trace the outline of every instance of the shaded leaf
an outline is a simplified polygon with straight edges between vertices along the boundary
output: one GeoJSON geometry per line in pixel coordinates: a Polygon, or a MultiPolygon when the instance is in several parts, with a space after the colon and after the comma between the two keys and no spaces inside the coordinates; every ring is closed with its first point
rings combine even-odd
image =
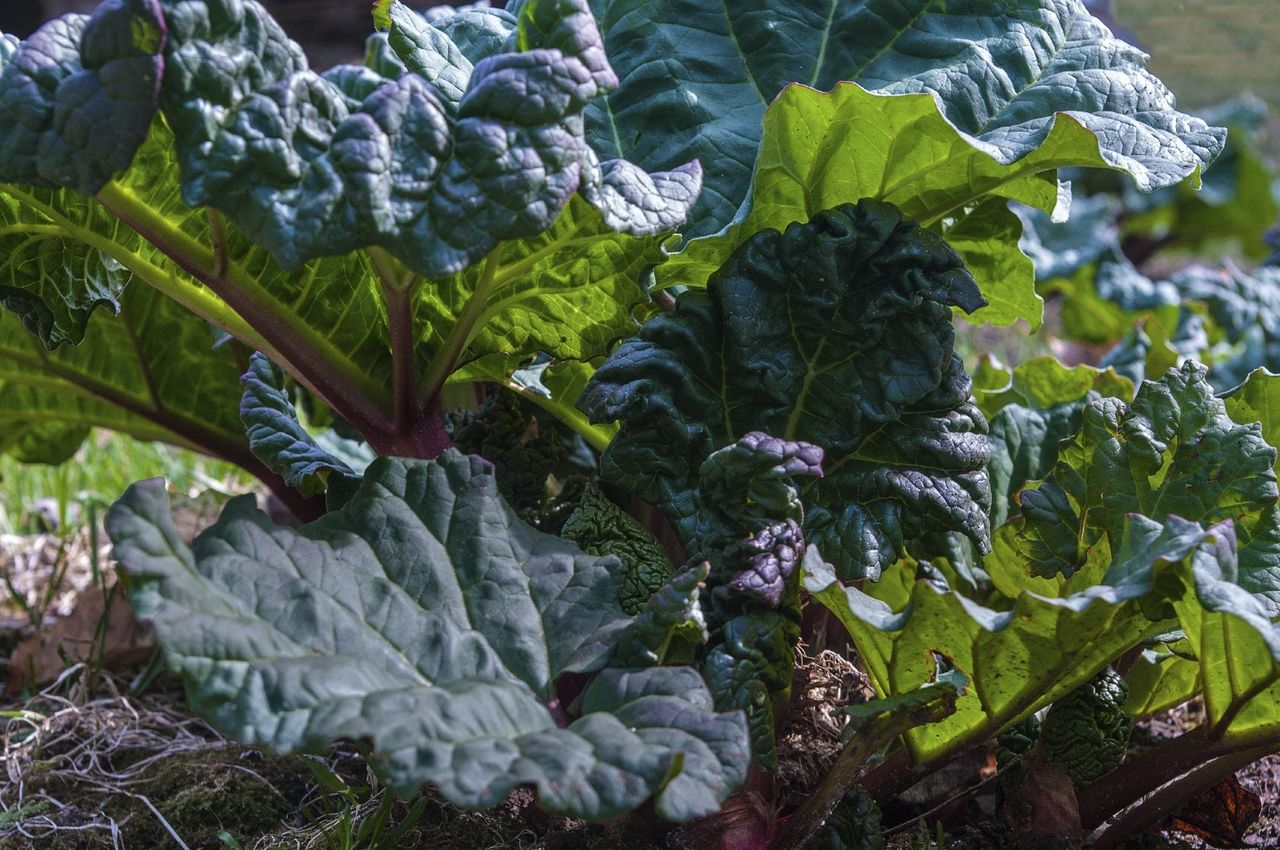
{"type": "Polygon", "coordinates": [[[305,497],[335,489],[346,493],[353,489],[358,476],[352,468],[323,449],[299,421],[291,399],[286,390],[283,372],[262,354],[254,353],[250,359],[249,368],[240,379],[245,390],[238,408],[250,449],[271,470],[281,475],[287,485],[299,490],[305,497]]]}
{"type": "Polygon", "coordinates": [[[372,740],[374,765],[393,787],[405,793],[431,781],[449,801],[466,808],[493,807],[518,785],[533,784],[545,810],[603,819],[632,809],[651,796],[661,816],[678,821],[713,812],[745,774],[748,753],[741,716],[716,714],[697,673],[687,667],[603,671],[587,686],[578,719],[559,729],[547,704],[560,673],[600,669],[628,619],[616,605],[616,561],[586,555],[571,544],[523,525],[500,500],[488,464],[449,451],[436,461],[377,460],[344,508],[298,530],[277,527],[243,499],[230,504],[220,521],[187,548],[176,536],[160,481],[137,484],[109,512],[108,524],[117,557],[129,574],[135,608],[154,623],[171,665],[187,679],[189,705],[238,738],[282,750],[317,750],[338,737],[372,740]]]}

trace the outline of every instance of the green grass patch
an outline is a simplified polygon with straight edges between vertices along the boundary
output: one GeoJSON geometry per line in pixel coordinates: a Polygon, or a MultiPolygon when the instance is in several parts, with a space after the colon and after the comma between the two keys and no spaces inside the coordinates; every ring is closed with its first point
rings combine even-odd
{"type": "Polygon", "coordinates": [[[32,510],[40,499],[52,500],[51,508],[59,528],[72,532],[87,520],[90,506],[103,507],[117,499],[131,483],[144,478],[165,477],[174,489],[193,496],[203,491],[240,492],[254,485],[254,479],[237,467],[185,450],[162,444],[140,442],[112,432],[97,432],[81,448],[73,460],[58,467],[19,463],[9,457],[0,457],[0,534],[24,534],[48,529],[48,522],[32,510]]]}

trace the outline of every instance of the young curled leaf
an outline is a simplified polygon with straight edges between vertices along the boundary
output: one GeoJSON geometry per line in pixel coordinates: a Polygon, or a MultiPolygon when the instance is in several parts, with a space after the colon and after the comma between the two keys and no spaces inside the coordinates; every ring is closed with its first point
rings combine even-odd
{"type": "Polygon", "coordinates": [[[283,371],[259,352],[251,356],[249,370],[240,378],[244,391],[240,405],[240,415],[251,450],[269,469],[281,475],[287,485],[297,489],[306,497],[329,490],[339,500],[350,494],[358,480],[357,474],[347,463],[325,451],[300,423],[292,401],[285,388],[283,371]]]}
{"type": "Polygon", "coordinates": [[[621,560],[622,567],[618,603],[630,614],[642,614],[653,595],[666,585],[672,574],[672,568],[659,542],[633,518],[615,504],[594,484],[589,484],[578,506],[565,522],[561,530],[562,536],[577,543],[586,552],[596,555],[613,555],[621,560]]]}
{"type": "MultiPolygon", "coordinates": [[[[675,312],[658,316],[614,352],[584,391],[579,405],[596,421],[620,420],[622,430],[601,459],[605,477],[663,509],[686,541],[704,538],[698,492],[708,457],[754,431],[775,435],[778,447],[803,442],[817,448],[785,450],[769,466],[800,461],[808,473],[821,449],[824,477],[797,484],[806,534],[847,578],[875,577],[902,553],[905,543],[927,531],[962,531],[981,548],[987,547],[989,488],[984,468],[989,456],[985,419],[970,399],[971,383],[953,349],[952,306],[973,311],[984,301],[958,256],[938,237],[908,221],[890,204],[867,200],[818,214],[809,222],[758,234],[736,251],[705,290],[682,293],[675,312]]],[[[706,483],[716,493],[718,476],[708,471],[706,483]]],[[[751,451],[771,458],[764,442],[751,451]]]]}
{"type": "Polygon", "coordinates": [[[722,563],[727,579],[721,586],[754,598],[773,608],[780,607],[788,585],[805,550],[803,534],[798,523],[792,519],[785,519],[769,525],[744,540],[736,542],[724,550],[722,563]]]}

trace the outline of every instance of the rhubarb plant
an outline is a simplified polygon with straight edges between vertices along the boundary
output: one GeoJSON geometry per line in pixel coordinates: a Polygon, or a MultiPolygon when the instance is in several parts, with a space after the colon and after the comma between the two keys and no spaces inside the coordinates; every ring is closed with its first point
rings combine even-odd
{"type": "MultiPolygon", "coordinates": [[[[1100,760],[1028,739],[1017,757],[1033,785],[1053,756],[1090,766],[1067,791],[1080,834],[1128,808],[1098,839],[1106,844],[1241,760],[1280,747],[1272,703],[1280,685],[1280,534],[1270,377],[1260,372],[1224,402],[1211,383],[1243,360],[1189,358],[1269,332],[1270,304],[1241,279],[1167,288],[1130,278],[1137,300],[1099,308],[1114,329],[1156,316],[1184,330],[1120,350],[1112,368],[1067,367],[1050,358],[968,365],[956,322],[1041,325],[1044,280],[1081,279],[1097,307],[1103,257],[1125,249],[1108,200],[1073,203],[1061,169],[1097,169],[1184,203],[1224,147],[1225,131],[1177,110],[1171,93],[1078,0],[716,3],[537,0],[419,14],[393,0],[376,2],[365,64],[317,71],[256,0],[106,0],[95,13],[52,20],[27,40],[0,39],[0,181],[0,450],[50,464],[73,456],[93,426],[176,443],[242,464],[280,497],[297,522],[277,524],[242,497],[192,543],[179,538],[160,481],[135,484],[106,518],[134,609],[152,622],[193,709],[239,740],[284,751],[316,751],[338,739],[362,739],[374,770],[402,794],[429,785],[457,807],[491,808],[525,785],[548,811],[668,833],[676,822],[730,850],[849,840],[897,790],[1048,709],[1055,728],[1088,729],[1081,689],[1107,668],[1134,716],[1202,697],[1209,723],[1155,755],[1125,759],[1119,735],[1100,760]],[[792,715],[798,647],[827,641],[853,649],[878,698],[843,710],[849,733],[827,774],[784,810],[779,733],[792,715]],[[1183,773],[1156,802],[1130,805],[1183,773]]],[[[1106,729],[1126,727],[1113,698],[1106,729]]]]}

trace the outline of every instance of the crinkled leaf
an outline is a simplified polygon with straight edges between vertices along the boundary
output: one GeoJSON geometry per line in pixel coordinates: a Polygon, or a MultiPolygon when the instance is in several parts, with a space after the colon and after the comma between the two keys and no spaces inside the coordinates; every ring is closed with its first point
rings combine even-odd
{"type": "Polygon", "coordinates": [[[239,410],[250,449],[271,470],[281,475],[287,485],[309,496],[331,489],[349,492],[357,476],[354,470],[344,462],[325,451],[302,425],[286,389],[283,371],[259,352],[251,357],[248,371],[241,377],[244,393],[240,402],[239,410]]]}
{"type": "Polygon", "coordinates": [[[781,607],[806,547],[800,525],[793,519],[785,519],[767,525],[743,540],[736,542],[723,550],[721,567],[724,573],[718,576],[717,589],[728,588],[773,608],[781,607]]]}
{"type": "MultiPolygon", "coordinates": [[[[1174,516],[1163,525],[1140,516],[1131,516],[1114,557],[1106,552],[1099,582],[1069,593],[1048,596],[1022,589],[1004,610],[993,610],[927,582],[914,582],[907,603],[896,610],[855,588],[840,586],[831,568],[816,558],[805,560],[806,588],[847,627],[879,693],[902,693],[928,682],[935,672],[931,652],[942,653],[972,680],[972,688],[959,699],[954,716],[934,725],[911,731],[906,738],[917,760],[928,761],[995,734],[1023,716],[1075,689],[1124,652],[1177,622],[1193,627],[1201,619],[1257,646],[1273,641],[1275,627],[1268,622],[1256,597],[1234,583],[1234,536],[1229,522],[1207,530],[1174,516]]],[[[1268,681],[1260,670],[1240,679],[1221,674],[1226,645],[1220,642],[1201,660],[1227,701],[1245,696],[1249,682],[1268,681]]],[[[1252,730],[1262,723],[1262,713],[1249,719],[1240,729],[1252,730]]],[[[1232,668],[1261,661],[1257,654],[1230,663],[1232,668]]],[[[1225,635],[1205,629],[1206,641],[1225,635]]],[[[1265,670],[1280,670],[1268,660],[1265,670]]]]}
{"type": "Polygon", "coordinates": [[[775,772],[778,766],[775,736],[777,714],[787,706],[795,658],[795,647],[800,637],[798,606],[784,606],[777,610],[761,607],[721,623],[713,635],[711,644],[702,659],[701,671],[719,710],[743,710],[746,714],[754,761],[775,772]]]}
{"type": "Polygon", "coordinates": [[[743,776],[749,756],[741,716],[715,713],[697,673],[685,667],[603,671],[582,696],[582,717],[559,729],[547,704],[561,672],[598,670],[606,661],[627,618],[616,604],[616,560],[586,555],[570,543],[525,527],[498,497],[490,466],[450,451],[434,462],[378,459],[344,508],[298,530],[276,527],[244,499],[232,503],[218,523],[187,547],[176,535],[161,482],[136,484],[108,515],[117,557],[129,574],[134,608],[153,621],[172,666],[186,678],[191,706],[240,739],[284,750],[319,749],[338,737],[371,739],[375,765],[393,787],[406,792],[431,781],[450,802],[472,808],[497,805],[518,785],[532,784],[545,809],[594,819],[617,816],[653,796],[659,815],[678,821],[713,812],[743,776]]]}
{"type": "Polygon", "coordinates": [[[117,172],[126,169],[146,137],[158,105],[163,62],[159,55],[165,40],[165,25],[156,0],[105,0],[92,15],[66,15],[47,22],[25,41],[0,34],[0,115],[0,182],[16,182],[49,188],[70,187],[86,195],[94,194],[117,172]]]}
{"type": "Polygon", "coordinates": [[[1041,479],[1050,472],[1057,461],[1060,444],[1075,434],[1080,429],[1085,403],[1098,396],[1092,394],[1076,401],[1056,404],[1044,409],[1014,404],[1006,406],[992,419],[989,434],[992,455],[988,468],[992,494],[991,527],[999,529],[1010,516],[1020,511],[1017,495],[1027,483],[1041,479]]]}
{"type": "Polygon", "coordinates": [[[616,505],[595,484],[589,484],[579,505],[569,517],[561,530],[562,536],[577,543],[584,551],[596,555],[613,555],[621,561],[621,579],[617,602],[628,614],[642,614],[653,595],[661,590],[671,578],[673,570],[660,543],[632,517],[616,505]]]}
{"type": "Polygon", "coordinates": [[[680,225],[700,188],[700,170],[695,162],[652,176],[621,160],[599,164],[583,137],[581,112],[588,102],[616,85],[596,27],[582,0],[535,0],[524,7],[508,51],[471,63],[444,31],[392,3],[390,46],[400,52],[408,72],[391,79],[370,68],[341,66],[319,75],[307,68],[305,57],[258,3],[248,0],[163,0],[170,29],[163,106],[177,136],[186,202],[217,207],[287,266],[372,245],[381,246],[424,277],[442,277],[459,272],[486,255],[502,241],[534,237],[555,223],[566,203],[580,188],[611,229],[646,236],[680,225]],[[228,80],[228,68],[238,69],[235,84],[228,80]]]}
{"type": "MultiPolygon", "coordinates": [[[[1092,18],[1080,0],[1022,0],[993,9],[991,3],[872,0],[844,3],[709,4],[669,0],[622,11],[599,0],[592,6],[606,23],[606,44],[623,84],[588,110],[589,134],[597,147],[649,167],[668,167],[691,151],[709,164],[707,185],[688,230],[696,239],[662,276],[672,283],[696,285],[707,279],[731,249],[764,227],[781,228],[838,204],[869,196],[897,203],[908,217],[931,224],[986,195],[1007,196],[1051,210],[1056,205],[1057,183],[1048,172],[1067,166],[1106,167],[1128,172],[1145,190],[1180,182],[1217,156],[1226,132],[1175,110],[1172,93],[1144,69],[1146,57],[1092,18]]],[[[1017,278],[978,278],[993,307],[990,321],[1012,322],[1014,308],[1034,326],[1040,321],[1029,264],[1017,278]]],[[[977,256],[974,272],[987,271],[989,260],[977,256]]]]}
{"type": "Polygon", "coordinates": [[[975,393],[977,404],[990,419],[991,458],[988,469],[993,494],[991,511],[992,527],[999,529],[1010,514],[1020,511],[1015,497],[1025,484],[1046,476],[1056,462],[1059,444],[1080,429],[1083,408],[1089,401],[1105,396],[1132,399],[1134,391],[1132,383],[1110,369],[1101,370],[1085,365],[1066,367],[1052,357],[1038,357],[1023,362],[1011,370],[1002,369],[989,360],[982,362],[975,376],[975,393]]]}
{"type": "Polygon", "coordinates": [[[618,646],[614,661],[616,667],[645,667],[662,664],[685,663],[691,660],[693,650],[706,643],[708,636],[700,600],[710,568],[706,561],[678,573],[649,597],[635,618],[618,639],[618,646]]]}
{"type": "Polygon", "coordinates": [[[820,447],[801,441],[782,440],[763,432],[752,431],[745,434],[734,443],[717,450],[707,457],[699,469],[697,495],[699,506],[693,519],[699,527],[692,533],[686,533],[688,544],[695,552],[710,551],[747,530],[754,530],[760,523],[778,520],[797,520],[803,518],[803,510],[795,477],[821,477],[824,452],[820,447]]]}
{"type": "Polygon", "coordinates": [[[988,490],[983,468],[988,456],[984,417],[969,401],[970,381],[954,352],[950,305],[974,310],[983,301],[956,254],[937,237],[908,222],[890,205],[866,201],[820,214],[809,223],[759,234],[735,253],[706,289],[681,294],[676,311],[651,318],[638,336],[624,343],[596,373],[579,403],[594,421],[620,420],[622,429],[601,460],[606,477],[663,509],[686,540],[698,537],[698,472],[709,456],[751,430],[815,445],[825,451],[825,477],[801,484],[805,532],[846,577],[876,576],[901,553],[904,541],[925,531],[957,530],[986,546],[988,490]]]}
{"type": "Polygon", "coordinates": [[[1048,166],[1043,161],[1056,150],[1066,164],[1104,165],[1131,173],[1144,189],[1181,182],[1220,151],[1226,132],[1175,110],[1172,93],[1144,69],[1146,56],[1116,38],[1076,0],[1025,0],[994,6],[984,0],[818,2],[705,3],[694,0],[665,0],[630,4],[593,0],[592,5],[605,30],[605,45],[622,82],[616,91],[593,103],[587,114],[589,136],[597,148],[649,167],[669,168],[693,153],[708,165],[707,190],[695,209],[690,234],[700,237],[717,231],[741,214],[760,149],[750,213],[779,228],[829,207],[870,196],[900,202],[909,217],[922,217],[917,209],[891,195],[896,191],[925,197],[937,187],[949,193],[951,209],[999,186],[967,184],[966,169],[1007,172],[1000,182],[1011,182],[1048,166]],[[923,121],[901,136],[902,122],[877,120],[876,111],[849,112],[836,127],[812,122],[803,134],[772,133],[769,125],[784,109],[847,80],[881,94],[929,92],[920,102],[923,121]],[[776,205],[782,185],[767,163],[787,144],[819,151],[825,167],[797,170],[787,182],[815,193],[814,206],[781,220],[760,207],[776,205]],[[811,88],[787,88],[766,116],[763,146],[760,116],[791,81],[811,88]],[[1058,147],[1070,134],[1071,148],[1058,147]]]}
{"type": "MultiPolygon", "coordinates": [[[[539,351],[583,360],[603,355],[609,342],[634,331],[646,297],[637,281],[644,266],[659,259],[659,239],[610,234],[595,209],[575,198],[551,229],[530,240],[505,243],[497,250],[487,278],[478,267],[437,282],[419,284],[413,292],[420,374],[445,352],[456,351],[465,369],[482,365],[483,378],[505,382],[512,371],[539,351]],[[470,302],[483,281],[485,310],[470,302]]],[[[93,306],[109,296],[119,301],[121,284],[104,292],[97,286],[102,270],[124,269],[134,281],[173,290],[216,312],[230,312],[183,269],[95,203],[71,191],[51,191],[0,185],[0,216],[11,215],[13,231],[7,236],[71,265],[74,276],[35,277],[42,269],[17,252],[9,254],[6,271],[23,277],[3,281],[22,296],[5,300],[41,326],[49,316],[49,341],[78,339],[93,306]]],[[[232,223],[222,222],[220,228],[227,263],[221,274],[273,316],[285,316],[327,374],[388,408],[391,356],[382,282],[365,252],[312,261],[292,272],[282,269],[264,250],[251,244],[232,223]]],[[[112,187],[203,244],[214,242],[207,216],[184,206],[179,192],[171,136],[159,124],[129,170],[112,187]]],[[[567,365],[554,371],[578,375],[571,387],[558,380],[548,386],[562,394],[543,400],[552,412],[586,422],[571,406],[585,378],[580,368],[567,365]]],[[[205,273],[215,274],[217,257],[205,250],[205,273]]],[[[316,363],[286,364],[305,375],[316,363]]]]}
{"type": "Polygon", "coordinates": [[[1115,399],[1100,399],[1085,405],[1082,428],[1072,441],[1061,446],[1056,465],[1044,480],[1021,491],[1021,519],[1000,532],[1013,535],[1014,547],[1035,575],[1071,575],[1087,562],[1089,549],[1106,537],[1115,551],[1128,513],[1141,514],[1159,522],[1172,515],[1208,525],[1232,519],[1244,544],[1270,520],[1278,495],[1273,463],[1277,452],[1262,439],[1259,426],[1233,423],[1222,401],[1215,397],[1202,365],[1190,363],[1140,387],[1132,406],[1115,399]]]}
{"type": "Polygon", "coordinates": [[[1246,381],[1223,397],[1226,411],[1233,421],[1243,424],[1259,423],[1263,439],[1274,448],[1280,446],[1280,376],[1260,368],[1250,373],[1246,381]]]}

